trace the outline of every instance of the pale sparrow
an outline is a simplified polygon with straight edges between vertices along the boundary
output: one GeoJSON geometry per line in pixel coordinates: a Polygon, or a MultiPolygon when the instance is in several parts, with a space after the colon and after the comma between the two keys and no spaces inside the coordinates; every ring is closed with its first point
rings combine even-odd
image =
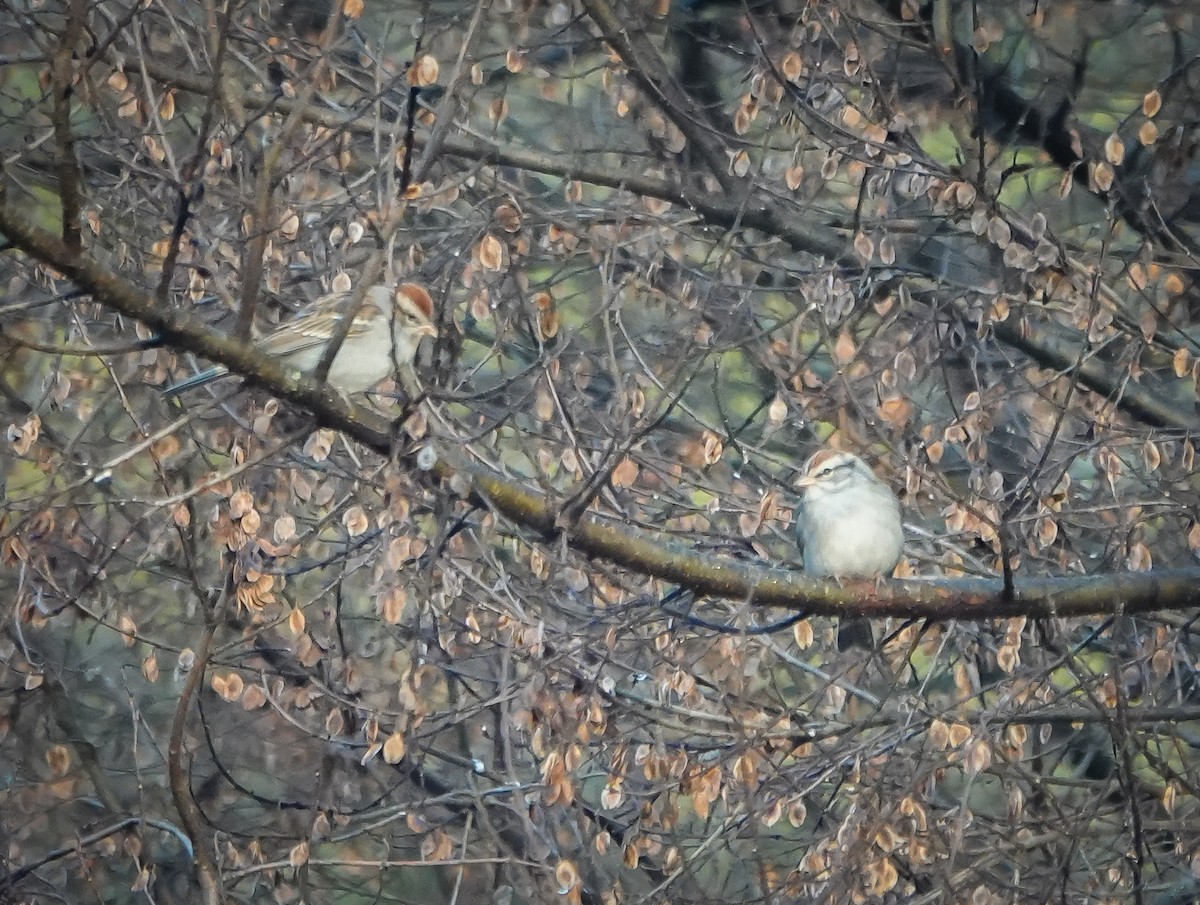
{"type": "MultiPolygon", "coordinates": [[[[865,579],[889,576],[901,557],[904,537],[899,500],[858,456],[842,451],[824,448],[809,458],[797,483],[803,494],[797,514],[796,531],[803,548],[804,570],[814,575],[838,578],[865,579]]],[[[869,620],[844,619],[838,637],[839,648],[855,645],[871,647],[873,641],[869,620]]]]}
{"type": "MultiPolygon", "coordinates": [[[[329,368],[326,379],[330,385],[346,395],[366,391],[399,369],[403,378],[410,371],[421,337],[437,337],[431,298],[426,290],[412,282],[395,287],[379,284],[368,289],[350,327],[329,368]]],[[[322,296],[257,341],[256,347],[289,368],[309,376],[317,367],[346,312],[353,293],[347,292],[322,296]]],[[[164,395],[174,396],[222,377],[229,372],[224,366],[216,366],[165,388],[164,395]]]]}

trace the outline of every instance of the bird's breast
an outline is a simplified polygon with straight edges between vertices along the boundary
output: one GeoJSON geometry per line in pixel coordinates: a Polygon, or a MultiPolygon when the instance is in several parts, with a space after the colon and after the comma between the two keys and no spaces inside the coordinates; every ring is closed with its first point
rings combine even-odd
{"type": "Polygon", "coordinates": [[[890,574],[900,557],[903,545],[903,528],[895,503],[889,500],[883,505],[838,507],[837,515],[825,516],[809,508],[804,514],[804,570],[816,575],[864,578],[890,574]]]}

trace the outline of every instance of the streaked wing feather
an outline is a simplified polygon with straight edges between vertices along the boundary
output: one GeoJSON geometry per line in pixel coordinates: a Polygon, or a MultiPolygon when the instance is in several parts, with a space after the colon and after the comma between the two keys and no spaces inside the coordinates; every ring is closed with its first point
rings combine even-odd
{"type": "MultiPolygon", "coordinates": [[[[344,317],[344,312],[327,310],[323,305],[321,310],[314,310],[285,323],[262,340],[261,348],[276,354],[286,355],[325,345],[336,331],[344,317]]],[[[357,313],[346,336],[347,340],[360,337],[372,329],[371,324],[379,319],[382,314],[378,307],[370,303],[364,303],[357,313]]]]}

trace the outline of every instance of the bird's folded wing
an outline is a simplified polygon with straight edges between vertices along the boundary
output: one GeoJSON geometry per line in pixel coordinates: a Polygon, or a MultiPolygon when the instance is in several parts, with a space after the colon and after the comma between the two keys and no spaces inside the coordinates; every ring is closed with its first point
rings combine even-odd
{"type": "MultiPolygon", "coordinates": [[[[263,338],[258,348],[276,355],[286,355],[326,345],[337,331],[345,316],[345,312],[324,310],[299,317],[283,324],[277,329],[263,338]]],[[[373,305],[366,303],[358,311],[346,336],[347,341],[364,335],[372,329],[372,324],[379,326],[382,313],[373,305]]]]}

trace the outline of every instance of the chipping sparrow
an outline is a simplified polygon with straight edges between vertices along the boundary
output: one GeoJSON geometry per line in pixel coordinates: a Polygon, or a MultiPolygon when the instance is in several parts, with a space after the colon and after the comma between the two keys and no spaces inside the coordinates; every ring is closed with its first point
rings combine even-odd
{"type": "MultiPolygon", "coordinates": [[[[433,322],[432,301],[427,291],[416,284],[404,283],[394,289],[387,285],[373,285],[367,291],[350,327],[330,366],[325,380],[343,394],[362,393],[399,369],[403,373],[410,370],[421,338],[438,336],[433,322]]],[[[324,295],[256,342],[256,348],[284,364],[307,375],[316,369],[346,312],[352,292],[324,295]]],[[[224,366],[216,366],[165,388],[164,395],[173,396],[226,375],[228,371],[224,366]]]]}
{"type": "MultiPolygon", "coordinates": [[[[904,539],[899,501],[890,488],[880,480],[862,460],[853,454],[825,448],[809,458],[797,483],[803,494],[795,528],[802,544],[805,571],[817,576],[859,579],[889,576],[901,557],[904,539]]],[[[842,622],[838,640],[841,650],[852,645],[873,644],[868,620],[847,619],[842,622]]]]}

